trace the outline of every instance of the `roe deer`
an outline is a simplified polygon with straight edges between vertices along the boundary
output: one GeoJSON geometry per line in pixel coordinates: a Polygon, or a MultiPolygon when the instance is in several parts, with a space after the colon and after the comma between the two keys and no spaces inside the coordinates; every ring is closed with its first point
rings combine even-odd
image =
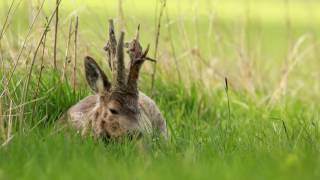
{"type": "Polygon", "coordinates": [[[129,43],[124,43],[125,32],[121,32],[117,43],[114,28],[113,21],[109,19],[109,40],[105,48],[109,58],[109,66],[112,72],[112,81],[110,82],[105,74],[93,58],[87,56],[84,60],[85,73],[88,84],[95,93],[95,95],[91,95],[85,98],[73,106],[68,111],[68,121],[84,135],[90,132],[97,138],[115,139],[122,136],[127,135],[151,133],[155,130],[159,131],[164,137],[167,137],[167,131],[166,122],[157,106],[153,100],[138,90],[138,80],[140,68],[145,60],[153,60],[147,56],[149,45],[143,53],[139,40],[139,26],[138,28],[136,38],[129,43]],[[128,48],[127,52],[130,58],[129,71],[126,73],[124,62],[124,47],[128,48]]]}

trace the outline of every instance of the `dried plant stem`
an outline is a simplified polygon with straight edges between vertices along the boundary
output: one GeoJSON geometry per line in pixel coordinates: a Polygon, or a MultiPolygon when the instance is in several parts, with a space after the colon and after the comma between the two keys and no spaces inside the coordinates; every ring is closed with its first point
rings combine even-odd
{"type": "MultiPolygon", "coordinates": [[[[163,14],[164,11],[166,6],[166,2],[165,0],[160,3],[162,3],[161,5],[160,14],[159,14],[157,26],[156,31],[155,46],[154,55],[154,59],[157,59],[158,48],[159,40],[161,25],[161,21],[163,14]]],[[[156,94],[155,93],[154,90],[155,92],[154,86],[155,82],[155,78],[157,65],[157,61],[155,62],[154,63],[152,76],[151,89],[152,95],[156,94]]]]}
{"type": "Polygon", "coordinates": [[[69,55],[70,45],[72,33],[72,27],[73,21],[72,19],[70,20],[69,29],[68,38],[66,48],[65,56],[65,60],[63,66],[62,79],[66,80],[66,72],[67,64],[69,63],[70,59],[69,55]]]}
{"type": "Polygon", "coordinates": [[[12,100],[10,101],[9,112],[8,126],[7,129],[7,139],[6,137],[7,140],[11,138],[12,130],[12,100]]]}
{"type": "Polygon", "coordinates": [[[13,16],[16,12],[23,0],[19,0],[19,1],[16,6],[13,6],[15,1],[16,0],[13,0],[11,4],[10,5],[8,12],[7,12],[3,26],[1,30],[0,37],[0,42],[9,26],[11,22],[10,16],[11,17],[13,17],[13,16]],[[10,15],[11,13],[11,16],[10,15]]]}
{"type": "Polygon", "coordinates": [[[168,39],[170,40],[170,44],[172,52],[172,54],[175,64],[178,77],[179,81],[180,83],[182,79],[181,80],[181,75],[179,67],[178,60],[176,54],[175,48],[173,40],[172,35],[170,24],[170,20],[169,15],[167,10],[166,9],[166,14],[168,29],[167,27],[168,31],[168,39]]]}
{"type": "MultiPolygon", "coordinates": [[[[1,73],[6,74],[8,73],[5,71],[4,64],[5,66],[4,60],[4,56],[3,58],[4,52],[2,48],[2,43],[1,41],[5,33],[9,26],[11,21],[10,22],[11,18],[10,20],[10,14],[13,15],[14,15],[20,5],[22,1],[22,0],[19,1],[15,7],[14,6],[15,0],[13,0],[10,5],[9,9],[6,15],[5,20],[0,33],[0,57],[2,68],[4,71],[1,73]]],[[[4,93],[1,93],[1,97],[3,94],[4,93]]]]}
{"type": "Polygon", "coordinates": [[[43,7],[45,0],[43,0],[41,5],[32,23],[29,28],[26,36],[23,43],[18,55],[17,59],[16,60],[12,70],[9,75],[6,83],[4,87],[6,88],[9,84],[13,76],[19,62],[23,52],[25,50],[27,41],[28,41],[29,37],[31,34],[31,32],[40,13],[43,7]]]}
{"type": "MultiPolygon", "coordinates": [[[[3,55],[4,53],[1,42],[0,40],[0,59],[1,63],[0,67],[2,71],[3,70],[4,71],[0,73],[6,74],[5,69],[5,65],[3,55]]],[[[2,84],[4,80],[4,76],[0,81],[1,85],[2,84]]]]}
{"type": "Polygon", "coordinates": [[[289,68],[291,59],[290,58],[290,52],[292,48],[292,40],[290,14],[289,0],[284,0],[285,5],[286,21],[287,34],[288,44],[287,57],[285,58],[283,66],[281,70],[282,74],[281,73],[281,78],[280,80],[278,89],[276,90],[277,92],[276,94],[275,92],[272,98],[273,103],[286,93],[287,89],[288,77],[289,73],[288,68],[289,68]]]}
{"type": "Polygon", "coordinates": [[[3,116],[4,116],[2,112],[2,99],[0,96],[0,136],[1,136],[0,140],[3,139],[4,141],[5,137],[5,133],[4,124],[3,116]]]}
{"type": "MultiPolygon", "coordinates": [[[[44,38],[46,35],[49,29],[49,27],[52,21],[54,16],[55,16],[56,10],[56,8],[53,13],[51,15],[49,19],[38,43],[35,51],[33,57],[30,67],[25,84],[24,88],[22,93],[23,93],[21,100],[21,105],[24,101],[25,102],[27,94],[28,94],[29,85],[33,68],[34,65],[36,60],[37,54],[42,43],[44,38]]],[[[23,105],[20,109],[20,129],[21,129],[24,122],[23,119],[24,111],[24,107],[23,105]]]]}
{"type": "Polygon", "coordinates": [[[292,37],[291,26],[290,15],[290,11],[289,0],[284,0],[285,5],[286,21],[287,34],[288,44],[287,56],[285,60],[284,59],[284,64],[282,68],[282,76],[280,82],[280,94],[285,94],[287,90],[288,74],[288,69],[290,65],[291,58],[290,57],[290,52],[292,48],[292,37]]]}
{"type": "Polygon", "coordinates": [[[33,18],[34,20],[35,14],[36,4],[35,6],[36,2],[32,0],[30,1],[28,1],[30,2],[26,4],[28,7],[28,20],[29,24],[32,23],[33,18]]]}
{"type": "Polygon", "coordinates": [[[12,0],[12,1],[9,8],[5,18],[4,23],[1,30],[0,35],[0,42],[1,44],[1,40],[3,36],[8,23],[8,20],[14,4],[15,2],[15,0],[12,0]]]}
{"type": "Polygon", "coordinates": [[[55,21],[55,27],[54,31],[55,29],[54,38],[54,47],[53,52],[54,50],[53,54],[54,52],[54,68],[56,71],[57,67],[57,45],[58,31],[59,15],[59,5],[61,0],[56,0],[56,6],[55,21]]]}
{"type": "Polygon", "coordinates": [[[304,49],[303,51],[299,50],[303,45],[303,44],[307,39],[309,36],[304,35],[306,36],[301,36],[293,45],[293,47],[288,56],[288,61],[284,62],[283,68],[279,83],[275,90],[274,91],[271,97],[270,104],[274,104],[276,101],[280,100],[280,98],[284,96],[287,91],[287,87],[290,73],[291,73],[293,69],[297,66],[298,62],[302,60],[305,56],[306,54],[310,54],[310,51],[312,51],[312,46],[308,46],[310,47],[304,49]]]}
{"type": "MultiPolygon", "coordinates": [[[[26,97],[28,93],[29,88],[29,84],[30,82],[33,69],[33,67],[35,63],[37,55],[37,54],[42,43],[44,38],[45,37],[48,30],[48,25],[45,29],[45,30],[42,36],[41,37],[40,41],[37,46],[35,51],[33,57],[30,67],[27,77],[27,78],[23,91],[24,92],[22,98],[21,103],[25,101],[26,99],[26,97]]],[[[24,112],[24,107],[25,106],[21,107],[20,116],[20,129],[22,126],[22,122],[23,122],[22,120],[24,112]]]]}
{"type": "MultiPolygon", "coordinates": [[[[37,87],[36,85],[35,93],[33,99],[36,99],[37,98],[39,93],[41,80],[42,76],[42,74],[44,67],[44,56],[46,44],[46,39],[48,30],[47,32],[46,30],[42,44],[42,48],[41,61],[40,70],[37,82],[37,87]]],[[[36,106],[38,101],[34,101],[33,106],[32,114],[31,119],[31,123],[33,120],[34,115],[36,108],[36,106]]]]}
{"type": "Polygon", "coordinates": [[[14,136],[9,137],[11,138],[6,139],[4,143],[1,144],[0,149],[6,146],[7,144],[8,146],[8,143],[12,140],[14,136]]]}
{"type": "Polygon", "coordinates": [[[76,83],[77,82],[76,79],[77,81],[76,77],[77,61],[77,49],[78,33],[78,19],[79,19],[77,15],[75,25],[74,41],[74,58],[73,73],[73,89],[75,93],[76,83]]]}

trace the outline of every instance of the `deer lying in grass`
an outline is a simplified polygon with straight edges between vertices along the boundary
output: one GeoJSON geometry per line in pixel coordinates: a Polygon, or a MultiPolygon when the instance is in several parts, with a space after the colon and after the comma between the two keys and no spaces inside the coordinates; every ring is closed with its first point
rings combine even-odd
{"type": "Polygon", "coordinates": [[[138,82],[139,72],[144,61],[150,59],[147,55],[149,47],[143,52],[139,40],[139,26],[135,39],[128,43],[124,43],[125,32],[121,32],[117,43],[114,31],[113,21],[109,20],[109,40],[106,49],[109,59],[109,66],[112,72],[112,82],[110,82],[105,74],[93,58],[87,56],[84,61],[86,78],[89,85],[95,94],[85,98],[68,110],[68,119],[70,123],[80,131],[83,136],[89,133],[98,138],[115,139],[127,135],[139,135],[147,133],[152,133],[156,130],[166,137],[167,135],[166,122],[154,101],[150,98],[138,90],[138,82]],[[124,47],[128,48],[127,52],[130,58],[129,71],[126,73],[124,62],[124,47]]]}

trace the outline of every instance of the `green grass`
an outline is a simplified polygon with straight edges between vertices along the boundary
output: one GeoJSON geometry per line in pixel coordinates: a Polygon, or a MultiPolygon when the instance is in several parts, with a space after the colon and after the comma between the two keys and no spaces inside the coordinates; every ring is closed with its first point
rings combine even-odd
{"type": "MultiPolygon", "coordinates": [[[[156,140],[145,140],[141,142],[124,142],[120,144],[116,143],[106,145],[89,139],[83,139],[72,132],[55,133],[53,129],[43,123],[40,127],[25,134],[17,133],[11,143],[0,150],[0,178],[7,179],[86,179],[90,178],[125,179],[184,179],[204,178],[231,179],[235,178],[244,179],[250,178],[257,179],[317,179],[319,175],[319,124],[318,109],[313,109],[308,106],[294,100],[287,103],[286,107],[276,107],[268,109],[258,106],[242,95],[231,93],[231,120],[228,119],[227,104],[223,90],[218,90],[210,94],[199,94],[196,86],[187,91],[182,85],[168,85],[158,82],[157,86],[164,91],[156,99],[165,115],[168,121],[172,137],[167,143],[156,140]],[[236,104],[235,101],[246,102],[246,106],[236,104]],[[287,135],[283,125],[285,124],[287,131],[287,135]]],[[[61,102],[66,98],[76,102],[77,98],[67,93],[68,89],[65,85],[60,85],[66,88],[48,95],[39,109],[48,109],[48,114],[64,110],[69,104],[61,102]],[[49,106],[55,105],[55,109],[49,106]]],[[[51,88],[54,84],[47,83],[51,88]]]]}
{"type": "MultiPolygon", "coordinates": [[[[132,142],[127,140],[105,144],[89,138],[82,138],[73,130],[58,131],[54,128],[55,122],[68,108],[90,93],[83,76],[82,57],[89,54],[97,58],[106,70],[105,55],[102,49],[107,31],[106,19],[117,15],[117,1],[104,2],[96,0],[89,1],[64,1],[61,8],[58,47],[58,73],[52,69],[53,25],[48,35],[42,78],[38,87],[38,78],[40,71],[40,52],[31,75],[27,94],[25,89],[33,53],[39,38],[45,19],[44,15],[49,16],[54,6],[52,1],[46,3],[44,14],[41,14],[34,27],[11,83],[5,88],[5,80],[15,61],[30,24],[28,17],[28,4],[22,3],[15,15],[11,17],[12,21],[1,42],[0,94],[7,88],[7,93],[0,97],[0,179],[320,179],[320,110],[319,99],[320,75],[318,70],[319,64],[319,3],[311,0],[307,2],[296,0],[290,1],[289,6],[285,7],[284,2],[274,0],[248,1],[191,1],[187,3],[176,1],[168,1],[168,14],[171,22],[164,16],[160,38],[155,100],[166,118],[171,137],[168,141],[147,138],[132,142]],[[67,65],[67,78],[61,81],[61,73],[67,37],[69,20],[73,18],[74,14],[78,14],[80,19],[78,55],[79,65],[77,69],[78,77],[77,90],[73,92],[72,81],[72,63],[67,65]],[[9,121],[10,103],[13,126],[12,132],[13,138],[8,144],[1,146],[6,141],[9,121]],[[225,92],[224,77],[229,77],[229,100],[225,92]],[[174,62],[173,43],[181,77],[180,81],[174,62]],[[281,79],[284,79],[285,89],[279,88],[281,79]],[[287,69],[291,69],[286,80],[284,73],[287,69]],[[211,25],[209,19],[214,14],[215,19],[211,25]],[[294,58],[284,61],[294,52],[294,58]],[[289,9],[289,20],[284,17],[289,9]],[[230,114],[227,106],[230,101],[230,114]],[[231,9],[238,6],[236,12],[231,9]],[[274,96],[279,89],[279,96],[274,96]]],[[[142,44],[151,43],[151,56],[154,50],[155,18],[156,1],[133,1],[129,0],[124,2],[124,10],[128,37],[132,36],[138,22],[142,27],[142,44]]],[[[150,95],[150,75],[152,71],[150,63],[146,63],[140,85],[141,90],[150,95]]],[[[0,6],[1,11],[7,12],[7,1],[0,6]]],[[[0,14],[0,24],[3,24],[4,14],[0,14]]]]}

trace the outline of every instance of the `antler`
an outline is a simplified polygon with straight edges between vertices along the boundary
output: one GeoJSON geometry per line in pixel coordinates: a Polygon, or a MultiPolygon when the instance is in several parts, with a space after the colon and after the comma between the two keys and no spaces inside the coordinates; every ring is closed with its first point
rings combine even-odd
{"type": "Polygon", "coordinates": [[[114,83],[115,88],[118,88],[123,89],[121,88],[125,86],[125,71],[124,58],[124,54],[123,50],[124,46],[124,39],[125,33],[123,32],[121,32],[117,48],[116,53],[116,60],[115,65],[116,63],[114,75],[113,77],[114,83]]]}
{"type": "Polygon", "coordinates": [[[112,19],[109,19],[109,39],[105,47],[104,48],[105,51],[107,51],[108,57],[108,63],[111,70],[113,71],[114,67],[115,67],[114,60],[114,59],[116,55],[116,50],[117,44],[116,37],[114,29],[114,24],[112,19]]]}
{"type": "Polygon", "coordinates": [[[127,87],[128,91],[129,91],[137,95],[138,95],[139,91],[138,90],[138,83],[139,73],[142,65],[145,60],[156,61],[146,56],[148,52],[150,47],[149,44],[144,52],[143,51],[139,41],[139,37],[140,25],[138,25],[136,36],[129,44],[127,53],[129,54],[130,60],[130,68],[127,83],[127,87]]]}
{"type": "Polygon", "coordinates": [[[114,27],[113,19],[109,19],[109,39],[106,46],[104,48],[105,51],[107,51],[108,59],[108,63],[113,75],[112,79],[112,83],[113,89],[122,89],[125,85],[125,75],[124,56],[123,49],[124,43],[124,39],[125,33],[123,32],[120,33],[119,42],[117,43],[114,27]]]}
{"type": "Polygon", "coordinates": [[[149,44],[144,52],[142,48],[139,41],[140,25],[138,26],[135,38],[131,42],[124,44],[124,39],[125,33],[123,32],[120,33],[119,41],[117,44],[114,28],[113,20],[111,18],[109,21],[109,39],[106,46],[104,48],[105,51],[107,51],[108,59],[109,66],[112,71],[113,76],[112,81],[112,89],[116,91],[118,90],[122,91],[125,90],[125,92],[138,96],[139,92],[138,89],[138,83],[139,73],[142,65],[145,60],[149,60],[155,62],[155,60],[146,56],[149,50],[149,44]],[[130,58],[129,68],[129,74],[126,83],[126,75],[124,61],[124,54],[123,49],[125,45],[127,49],[128,48],[127,52],[130,58]]]}

